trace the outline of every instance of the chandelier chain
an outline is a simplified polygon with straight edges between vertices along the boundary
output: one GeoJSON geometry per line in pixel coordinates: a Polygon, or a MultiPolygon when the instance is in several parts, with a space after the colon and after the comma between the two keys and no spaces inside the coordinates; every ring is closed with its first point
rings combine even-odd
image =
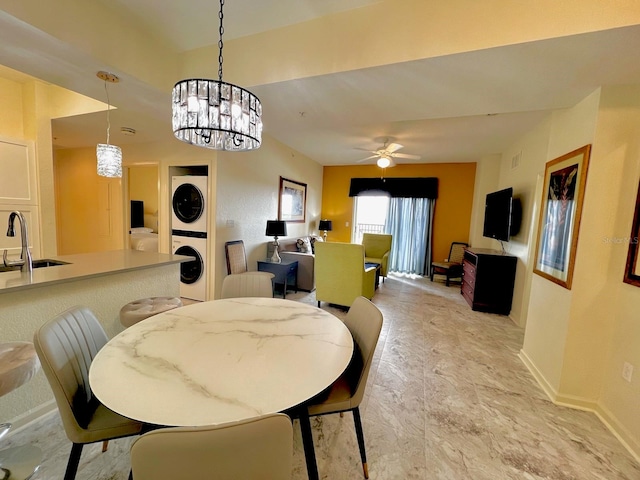
{"type": "Polygon", "coordinates": [[[218,44],[219,50],[219,59],[218,57],[219,64],[219,68],[218,73],[219,77],[219,81],[222,82],[223,74],[223,36],[224,32],[223,21],[224,13],[223,15],[224,0],[220,0],[220,5],[219,18],[220,22],[219,31],[219,40],[218,44]]]}

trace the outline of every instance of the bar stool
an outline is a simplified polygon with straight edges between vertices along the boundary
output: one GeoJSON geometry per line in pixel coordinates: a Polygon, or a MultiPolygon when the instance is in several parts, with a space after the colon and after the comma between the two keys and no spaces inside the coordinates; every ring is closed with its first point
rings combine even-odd
{"type": "MultiPolygon", "coordinates": [[[[27,382],[39,371],[40,364],[32,342],[6,342],[0,344],[0,397],[14,390],[27,382]]],[[[42,452],[39,448],[27,445],[8,448],[0,452],[0,479],[5,480],[27,480],[37,471],[43,457],[42,452]]],[[[6,434],[11,427],[10,423],[0,424],[0,438],[6,434]]]]}
{"type": "Polygon", "coordinates": [[[123,326],[127,328],[145,319],[160,313],[183,306],[182,301],[177,297],[150,297],[131,302],[123,306],[120,311],[120,321],[123,326]]]}

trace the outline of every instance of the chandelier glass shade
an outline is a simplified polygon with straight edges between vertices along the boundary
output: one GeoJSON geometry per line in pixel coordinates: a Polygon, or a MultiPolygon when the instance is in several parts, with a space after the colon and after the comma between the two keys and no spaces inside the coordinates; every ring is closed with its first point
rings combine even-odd
{"type": "Polygon", "coordinates": [[[181,141],[202,147],[219,150],[234,151],[244,151],[260,148],[262,135],[262,108],[259,99],[249,91],[238,86],[218,80],[196,79],[189,79],[177,82],[173,89],[172,100],[172,123],[174,135],[181,141]]]}
{"type": "Polygon", "coordinates": [[[246,89],[223,81],[222,69],[223,61],[223,9],[225,0],[220,0],[219,21],[219,31],[218,80],[198,79],[188,79],[175,83],[172,94],[172,126],[175,137],[187,143],[211,149],[230,151],[245,151],[257,149],[261,146],[262,130],[262,108],[260,100],[246,89]]]}

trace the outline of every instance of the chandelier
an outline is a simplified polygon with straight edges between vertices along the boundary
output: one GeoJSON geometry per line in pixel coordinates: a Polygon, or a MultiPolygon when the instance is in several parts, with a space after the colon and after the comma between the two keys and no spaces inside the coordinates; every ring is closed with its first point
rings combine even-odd
{"type": "Polygon", "coordinates": [[[220,0],[219,20],[220,18],[219,35],[218,80],[196,79],[183,80],[175,84],[172,94],[172,126],[175,137],[187,143],[206,148],[230,151],[245,151],[259,148],[261,144],[262,128],[262,108],[259,99],[245,88],[222,81],[223,49],[223,12],[224,0],[220,0]]]}
{"type": "Polygon", "coordinates": [[[98,175],[106,177],[122,177],[122,152],[119,146],[109,145],[110,133],[110,104],[107,86],[107,82],[112,83],[119,83],[119,78],[114,74],[103,71],[99,71],[96,75],[104,81],[106,95],[107,97],[107,144],[98,144],[96,149],[97,157],[97,171],[98,175]]]}

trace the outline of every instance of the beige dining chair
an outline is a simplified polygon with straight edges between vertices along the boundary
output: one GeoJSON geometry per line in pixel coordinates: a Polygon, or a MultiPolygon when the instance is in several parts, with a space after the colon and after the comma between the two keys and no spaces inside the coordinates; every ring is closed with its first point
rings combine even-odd
{"type": "Polygon", "coordinates": [[[232,274],[224,277],[221,292],[221,298],[225,299],[229,298],[250,297],[273,297],[273,287],[272,278],[275,276],[269,272],[246,272],[242,274],[232,274]]]}
{"type": "Polygon", "coordinates": [[[178,479],[201,480],[290,480],[292,471],[293,437],[291,418],[283,414],[271,414],[263,416],[215,426],[165,428],[152,431],[136,439],[131,448],[131,466],[134,480],[171,480],[178,479]]]}
{"type": "Polygon", "coordinates": [[[231,241],[225,242],[225,251],[227,270],[227,274],[238,274],[247,272],[247,261],[243,240],[235,240],[231,241]]]}
{"type": "Polygon", "coordinates": [[[92,393],[89,383],[89,369],[93,359],[101,348],[107,343],[107,336],[96,317],[88,308],[77,306],[66,311],[44,324],[36,331],[33,342],[43,370],[54,394],[65,432],[73,444],[65,473],[64,480],[71,480],[75,478],[84,444],[140,434],[142,427],[141,423],[121,416],[102,405],[92,393]]]}
{"type": "Polygon", "coordinates": [[[363,398],[375,348],[379,338],[383,321],[383,315],[375,305],[364,297],[360,296],[355,299],[346,316],[345,323],[354,338],[354,353],[351,361],[344,373],[324,392],[312,400],[307,406],[309,416],[313,416],[352,411],[363,469],[364,477],[369,478],[364,438],[359,406],[363,398]]]}

